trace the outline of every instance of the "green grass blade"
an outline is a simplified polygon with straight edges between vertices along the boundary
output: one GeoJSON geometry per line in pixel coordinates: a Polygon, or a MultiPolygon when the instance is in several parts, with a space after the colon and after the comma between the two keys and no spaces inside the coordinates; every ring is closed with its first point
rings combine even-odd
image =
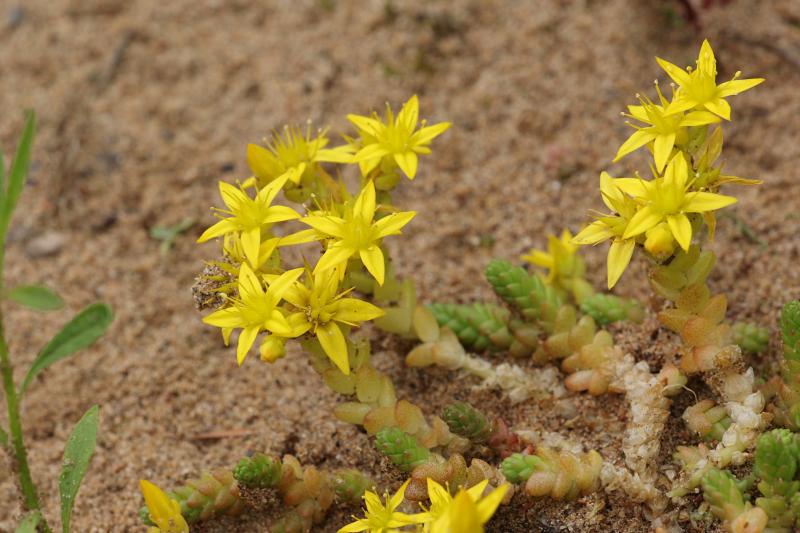
{"type": "Polygon", "coordinates": [[[25,516],[25,517],[20,523],[14,533],[37,533],[37,526],[41,521],[42,517],[40,511],[34,511],[25,516]]]}
{"type": "Polygon", "coordinates": [[[7,293],[6,298],[34,310],[43,311],[57,310],[62,308],[64,304],[63,300],[55,293],[46,287],[39,285],[26,285],[13,288],[7,293]]]}
{"type": "Polygon", "coordinates": [[[61,473],[59,479],[59,492],[60,496],[62,529],[63,533],[69,533],[72,512],[77,494],[88,467],[95,447],[99,418],[99,408],[96,404],[88,410],[74,428],[66,444],[64,454],[61,473]]]}
{"type": "Polygon", "coordinates": [[[29,170],[30,158],[35,131],[35,113],[29,110],[26,114],[26,121],[8,177],[8,183],[2,211],[4,222],[7,224],[10,219],[24,186],[25,181],[29,170]]]}
{"type": "Polygon", "coordinates": [[[20,395],[24,394],[27,387],[37,374],[49,366],[81,349],[88,347],[103,335],[113,320],[113,313],[108,305],[101,303],[96,303],[88,306],[63,327],[39,354],[31,366],[20,388],[20,395]]]}

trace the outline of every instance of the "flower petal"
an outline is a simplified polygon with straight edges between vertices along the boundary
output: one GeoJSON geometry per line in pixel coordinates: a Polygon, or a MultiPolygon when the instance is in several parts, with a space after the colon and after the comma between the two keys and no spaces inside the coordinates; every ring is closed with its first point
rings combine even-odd
{"type": "Polygon", "coordinates": [[[344,374],[349,375],[350,371],[348,357],[348,353],[345,338],[336,322],[329,322],[316,328],[316,334],[317,338],[326,354],[329,358],[344,374]]]}
{"type": "Polygon", "coordinates": [[[374,277],[378,284],[382,286],[384,281],[385,267],[384,256],[379,246],[373,245],[368,248],[360,250],[360,257],[365,266],[370,273],[374,277]]]}
{"type": "Polygon", "coordinates": [[[370,180],[365,185],[355,200],[353,208],[354,215],[360,216],[365,223],[371,223],[373,219],[376,206],[376,193],[374,184],[372,180],[370,180]]]}
{"type": "Polygon", "coordinates": [[[685,71],[676,65],[670,62],[657,57],[656,60],[659,65],[679,86],[683,86],[688,85],[691,81],[690,75],[685,71]]]}
{"type": "Polygon", "coordinates": [[[684,251],[688,251],[691,244],[692,234],[691,224],[686,215],[682,213],[679,214],[667,216],[667,222],[672,233],[676,240],[684,251]]]}
{"type": "Polygon", "coordinates": [[[635,247],[635,242],[632,238],[627,240],[615,240],[610,247],[607,260],[607,281],[609,289],[613,288],[629,264],[635,247]]]}
{"type": "Polygon", "coordinates": [[[375,222],[374,227],[376,231],[376,238],[383,238],[392,235],[399,234],[401,229],[413,219],[417,212],[409,211],[405,212],[393,213],[386,216],[375,222]]]}
{"type": "Polygon", "coordinates": [[[322,272],[338,265],[348,260],[351,256],[357,252],[356,249],[346,246],[339,241],[328,246],[326,251],[317,263],[314,269],[314,273],[322,272]]]}
{"type": "Polygon", "coordinates": [[[704,107],[713,113],[727,120],[730,120],[731,108],[727,101],[722,98],[717,98],[717,99],[708,101],[704,103],[704,107]]]}
{"type": "Polygon", "coordinates": [[[239,336],[237,348],[237,363],[241,366],[253,345],[259,332],[260,328],[257,324],[256,326],[250,326],[243,329],[239,336]]]}
{"type": "Polygon", "coordinates": [[[293,209],[287,206],[280,205],[276,205],[268,208],[261,222],[264,224],[271,224],[300,218],[300,215],[293,209]]]}
{"type": "Polygon", "coordinates": [[[619,149],[613,161],[615,162],[630,153],[650,142],[655,138],[655,134],[642,130],[637,130],[627,139],[619,149]]]}
{"type": "Polygon", "coordinates": [[[229,307],[215,311],[203,318],[201,322],[214,326],[222,328],[234,328],[243,327],[245,324],[241,317],[240,311],[234,307],[229,307]]]}
{"type": "Polygon", "coordinates": [[[657,172],[661,173],[666,164],[674,146],[676,135],[675,133],[664,135],[659,135],[655,138],[654,145],[654,158],[657,172]]]}
{"type": "Polygon", "coordinates": [[[723,208],[738,202],[735,197],[713,193],[703,192],[688,193],[682,207],[683,212],[702,212],[715,210],[723,208]]]}
{"type": "Polygon", "coordinates": [[[384,315],[385,313],[382,309],[368,302],[353,298],[342,298],[336,302],[333,319],[342,322],[350,324],[356,324],[374,319],[384,315]]]}
{"type": "Polygon", "coordinates": [[[418,166],[418,155],[413,151],[409,150],[409,151],[394,154],[394,160],[409,179],[414,179],[418,166]]]}
{"type": "Polygon", "coordinates": [[[630,220],[623,235],[623,239],[629,239],[645,232],[659,223],[663,219],[663,215],[652,208],[647,206],[640,209],[630,220]]]}
{"type": "Polygon", "coordinates": [[[309,216],[301,219],[298,221],[310,226],[316,230],[327,235],[338,238],[343,238],[345,222],[342,218],[330,215],[324,216],[309,216]]]}
{"type": "Polygon", "coordinates": [[[241,190],[233,185],[226,182],[220,181],[219,184],[219,191],[223,201],[228,208],[232,211],[237,211],[240,205],[250,200],[246,194],[241,190]]]}
{"type": "Polygon", "coordinates": [[[214,238],[225,235],[238,230],[237,226],[228,219],[222,219],[204,231],[204,233],[198,238],[197,242],[202,243],[214,238]]]}
{"type": "Polygon", "coordinates": [[[417,95],[413,95],[403,106],[396,119],[397,124],[402,124],[410,133],[416,127],[418,120],[419,107],[417,95]]]}
{"type": "Polygon", "coordinates": [[[581,245],[593,245],[613,237],[614,233],[606,225],[596,220],[581,230],[572,240],[573,243],[581,245]]]}
{"type": "Polygon", "coordinates": [[[723,83],[718,86],[717,91],[718,96],[723,98],[728,96],[737,95],[758,85],[765,81],[763,78],[754,78],[750,79],[734,79],[723,83]]]}
{"type": "Polygon", "coordinates": [[[390,152],[390,151],[378,143],[374,143],[365,146],[354,155],[352,159],[354,163],[375,159],[377,160],[390,152]]]}
{"type": "Polygon", "coordinates": [[[277,305],[283,297],[284,293],[291,288],[291,287],[303,273],[305,269],[301,267],[284,272],[269,284],[266,295],[273,305],[277,305]]]}
{"type": "Polygon", "coordinates": [[[250,263],[252,265],[256,265],[258,261],[261,241],[261,231],[260,226],[242,231],[240,239],[243,251],[246,258],[250,263]]]}
{"type": "Polygon", "coordinates": [[[411,138],[410,144],[416,146],[429,144],[435,137],[440,135],[451,127],[451,122],[444,122],[424,127],[415,133],[411,138]]]}

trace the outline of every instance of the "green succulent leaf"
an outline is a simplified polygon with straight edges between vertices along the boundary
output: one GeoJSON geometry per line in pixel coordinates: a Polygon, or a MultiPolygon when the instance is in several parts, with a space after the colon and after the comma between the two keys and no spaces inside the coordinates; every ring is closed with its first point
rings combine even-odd
{"type": "Polygon", "coordinates": [[[83,479],[87,471],[95,447],[99,418],[99,408],[96,404],[88,410],[74,428],[66,444],[59,481],[59,490],[60,496],[62,529],[63,533],[69,533],[72,512],[77,494],[83,479]]]}

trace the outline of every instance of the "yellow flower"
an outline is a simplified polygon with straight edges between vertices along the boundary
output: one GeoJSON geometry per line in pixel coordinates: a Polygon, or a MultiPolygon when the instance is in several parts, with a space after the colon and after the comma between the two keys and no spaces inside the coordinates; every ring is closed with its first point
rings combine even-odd
{"type": "Polygon", "coordinates": [[[625,239],[635,237],[665,221],[675,239],[683,249],[688,251],[692,238],[692,228],[687,213],[707,213],[730,205],[738,201],[733,197],[707,192],[689,190],[689,168],[683,153],[678,153],[668,164],[663,177],[649,181],[633,178],[618,178],[617,183],[622,190],[643,202],[643,206],[630,220],[623,235],[625,239]]]}
{"type": "Polygon", "coordinates": [[[645,127],[641,127],[630,124],[636,130],[619,149],[614,159],[615,163],[624,156],[649,143],[653,142],[653,151],[657,172],[662,172],[676,144],[682,144],[686,142],[686,127],[711,124],[720,120],[717,116],[708,111],[694,111],[685,115],[669,113],[667,111],[668,102],[656,83],[656,88],[661,104],[654,103],[645,97],[638,97],[642,105],[634,106],[628,106],[629,117],[650,125],[645,127]]]}
{"type": "Polygon", "coordinates": [[[288,319],[293,329],[291,337],[295,337],[310,331],[316,336],[325,352],[334,364],[345,374],[349,374],[348,352],[345,338],[337,322],[355,327],[361,323],[384,315],[384,311],[372,304],[355,298],[346,297],[349,290],[337,294],[338,284],[341,275],[338,267],[307,276],[307,285],[297,281],[283,295],[284,299],[295,307],[301,312],[291,314],[288,319]]]}
{"type": "Polygon", "coordinates": [[[573,242],[580,245],[596,244],[612,238],[607,260],[607,283],[609,289],[613,288],[629,264],[635,248],[636,239],[623,237],[631,220],[635,214],[637,207],[636,203],[621,190],[617,184],[620,180],[612,178],[607,172],[602,172],[600,176],[600,184],[601,196],[604,203],[613,213],[600,216],[575,236],[573,242]]]}
{"type": "Polygon", "coordinates": [[[339,529],[337,533],[353,533],[365,531],[372,533],[395,533],[401,528],[410,524],[419,523],[422,515],[409,515],[395,510],[403,502],[405,490],[411,480],[407,480],[391,498],[385,493],[386,505],[382,503],[380,497],[374,492],[367,490],[363,496],[366,506],[365,517],[355,521],[339,529]]]}
{"type": "Polygon", "coordinates": [[[176,500],[171,498],[166,494],[156,485],[146,480],[140,480],[140,489],[144,497],[149,514],[149,518],[157,526],[149,529],[150,533],[189,533],[189,527],[181,513],[179,504],[176,500]]]}
{"type": "Polygon", "coordinates": [[[289,207],[280,205],[272,206],[271,204],[285,182],[291,178],[292,173],[302,172],[302,166],[292,171],[287,172],[261,189],[253,199],[242,189],[221,181],[219,183],[220,194],[228,210],[217,209],[218,213],[229,215],[206,230],[200,237],[197,242],[201,243],[234,232],[238,232],[241,240],[242,249],[246,258],[254,267],[259,264],[262,230],[275,223],[300,218],[299,214],[289,207]]]}
{"type": "Polygon", "coordinates": [[[582,273],[582,262],[576,254],[578,247],[573,241],[572,233],[565,229],[562,233],[560,239],[554,235],[548,236],[548,252],[532,249],[525,255],[521,256],[521,259],[548,270],[547,280],[552,282],[561,277],[571,277],[582,273]]]}
{"type": "Polygon", "coordinates": [[[426,522],[425,531],[431,533],[484,533],[483,524],[487,523],[494,513],[504,497],[509,487],[506,483],[502,485],[485,496],[483,494],[488,484],[487,479],[466,490],[460,489],[457,495],[453,497],[448,490],[429,477],[427,481],[429,499],[431,503],[431,507],[427,512],[422,514],[422,519],[426,522]]]}
{"type": "Polygon", "coordinates": [[[284,338],[292,335],[292,327],[278,306],[285,293],[300,276],[303,272],[302,268],[290,270],[273,278],[265,292],[260,280],[246,263],[241,265],[237,287],[239,297],[231,299],[233,305],[214,312],[204,318],[202,322],[221,328],[227,345],[232,330],[242,328],[237,347],[237,362],[241,366],[260,331],[268,331],[284,338]]]}
{"type": "Polygon", "coordinates": [[[317,136],[312,138],[309,125],[305,135],[296,127],[285,127],[283,137],[275,131],[266,148],[255,144],[247,144],[247,162],[253,174],[262,185],[270,182],[288,172],[302,167],[301,172],[292,172],[290,180],[293,184],[299,184],[303,178],[312,178],[317,171],[319,162],[330,162],[345,163],[349,162],[352,156],[347,146],[330,149],[323,148],[329,143],[324,131],[318,132],[317,136]]]}
{"type": "Polygon", "coordinates": [[[312,227],[321,236],[330,238],[327,248],[314,269],[314,273],[323,272],[347,261],[350,257],[358,255],[365,266],[379,284],[383,285],[385,269],[383,253],[380,248],[381,240],[386,236],[399,234],[401,229],[415,216],[416,212],[400,212],[390,214],[376,221],[373,221],[376,207],[376,194],[373,182],[369,181],[351,204],[346,206],[342,217],[331,215],[318,215],[305,217],[299,221],[312,227]]]}
{"type": "Polygon", "coordinates": [[[764,78],[742,79],[737,79],[741,74],[738,70],[730,81],[717,85],[716,80],[716,62],[713,51],[708,41],[704,39],[698,56],[696,69],[688,68],[684,70],[677,66],[660,58],[656,58],[658,63],[679,86],[676,97],[667,110],[668,114],[673,114],[692,109],[705,109],[725,119],[730,121],[730,106],[725,98],[748,90],[763,82],[764,78]]]}
{"type": "Polygon", "coordinates": [[[385,124],[375,113],[372,117],[350,114],[347,118],[357,127],[361,136],[361,147],[351,161],[359,163],[362,173],[365,175],[378,166],[383,158],[392,159],[409,179],[413,179],[416,175],[418,163],[418,154],[430,154],[430,142],[449,128],[452,124],[445,122],[427,126],[423,119],[420,129],[416,130],[418,123],[418,99],[415,94],[403,106],[395,118],[388,104],[385,124]]]}

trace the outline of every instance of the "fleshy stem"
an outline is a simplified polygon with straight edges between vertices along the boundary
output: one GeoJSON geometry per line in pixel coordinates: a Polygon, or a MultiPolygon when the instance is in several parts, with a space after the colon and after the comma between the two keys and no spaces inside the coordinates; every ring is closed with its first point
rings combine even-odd
{"type": "MultiPolygon", "coordinates": [[[[13,377],[13,368],[5,335],[2,308],[0,308],[0,371],[2,377],[7,409],[10,439],[24,501],[25,507],[30,511],[41,511],[41,506],[36,487],[31,475],[26,448],[24,442],[19,406],[19,399],[13,377]]],[[[11,202],[11,198],[7,197],[3,199],[2,212],[0,216],[0,295],[4,289],[4,265],[6,236],[14,206],[11,202]]],[[[33,113],[28,113],[25,131],[22,143],[26,137],[31,139],[34,120],[33,113]]],[[[21,146],[12,165],[12,171],[19,164],[26,167],[27,161],[22,162],[17,159],[21,157],[27,158],[21,146]]],[[[43,516],[40,523],[40,529],[48,533],[52,532],[43,516]]],[[[0,434],[0,443],[6,445],[9,436],[4,432],[0,434]]]]}

